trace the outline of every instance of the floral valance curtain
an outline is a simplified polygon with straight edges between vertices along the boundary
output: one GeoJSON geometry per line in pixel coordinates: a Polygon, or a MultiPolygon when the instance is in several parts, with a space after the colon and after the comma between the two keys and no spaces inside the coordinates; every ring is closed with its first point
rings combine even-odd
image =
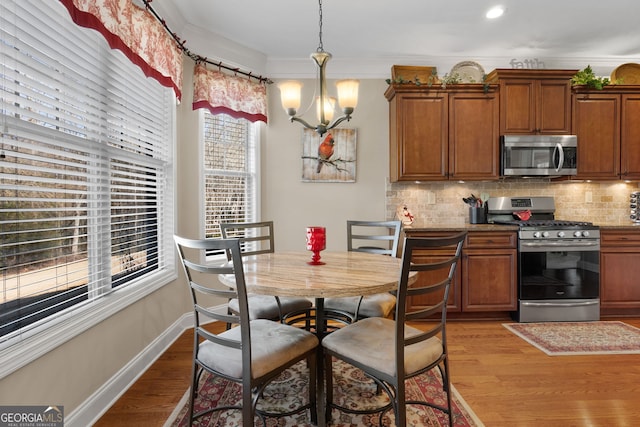
{"type": "Polygon", "coordinates": [[[146,76],[156,79],[164,86],[173,88],[179,100],[181,96],[183,68],[182,50],[160,22],[146,10],[135,5],[129,0],[60,0],[68,10],[73,21],[78,25],[99,31],[106,39],[111,47],[121,50],[130,60],[141,68],[146,76]]]}
{"type": "Polygon", "coordinates": [[[213,114],[225,113],[235,118],[244,118],[252,122],[259,121],[267,122],[267,111],[266,88],[264,83],[251,81],[250,78],[226,74],[218,70],[208,70],[204,64],[198,63],[194,71],[194,82],[193,109],[206,108],[213,114]]]}

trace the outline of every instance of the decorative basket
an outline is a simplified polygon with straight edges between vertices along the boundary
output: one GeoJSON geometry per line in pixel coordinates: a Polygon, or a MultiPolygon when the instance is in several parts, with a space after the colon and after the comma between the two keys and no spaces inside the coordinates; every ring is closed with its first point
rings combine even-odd
{"type": "Polygon", "coordinates": [[[437,80],[437,68],[430,66],[417,66],[397,65],[393,65],[391,71],[391,79],[393,83],[397,79],[401,79],[406,82],[416,83],[417,78],[421,84],[427,84],[430,80],[435,83],[437,80]]]}

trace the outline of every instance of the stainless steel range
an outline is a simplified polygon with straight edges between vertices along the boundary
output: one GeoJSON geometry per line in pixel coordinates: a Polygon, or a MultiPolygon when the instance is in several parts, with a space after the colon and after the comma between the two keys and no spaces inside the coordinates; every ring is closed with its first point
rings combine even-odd
{"type": "Polygon", "coordinates": [[[591,321],[600,319],[599,290],[599,268],[600,232],[598,227],[589,222],[562,220],[555,219],[555,204],[553,197],[501,197],[488,199],[488,223],[518,225],[518,309],[516,320],[523,322],[558,321],[591,321]]]}

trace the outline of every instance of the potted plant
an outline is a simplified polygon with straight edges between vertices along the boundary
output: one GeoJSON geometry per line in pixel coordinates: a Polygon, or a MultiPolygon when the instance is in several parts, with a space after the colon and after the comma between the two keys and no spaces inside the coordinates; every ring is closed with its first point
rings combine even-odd
{"type": "Polygon", "coordinates": [[[599,77],[595,75],[589,64],[587,67],[579,71],[572,77],[571,81],[572,85],[577,86],[585,86],[592,89],[602,90],[604,86],[611,84],[609,78],[605,77],[599,77]]]}

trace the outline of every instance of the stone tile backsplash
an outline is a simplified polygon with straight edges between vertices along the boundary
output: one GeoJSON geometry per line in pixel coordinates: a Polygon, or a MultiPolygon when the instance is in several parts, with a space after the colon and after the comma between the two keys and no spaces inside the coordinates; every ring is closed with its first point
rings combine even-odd
{"type": "Polygon", "coordinates": [[[584,221],[590,221],[598,225],[631,225],[629,201],[630,193],[640,188],[639,183],[609,182],[589,182],[572,183],[530,179],[521,179],[496,182],[471,182],[395,183],[387,182],[386,202],[387,218],[393,218],[398,206],[406,205],[421,223],[448,224],[455,226],[468,223],[468,206],[461,199],[472,194],[480,198],[480,193],[488,193],[491,197],[508,196],[554,196],[556,207],[556,218],[584,221]],[[588,193],[591,193],[591,202],[588,202],[588,193]]]}

